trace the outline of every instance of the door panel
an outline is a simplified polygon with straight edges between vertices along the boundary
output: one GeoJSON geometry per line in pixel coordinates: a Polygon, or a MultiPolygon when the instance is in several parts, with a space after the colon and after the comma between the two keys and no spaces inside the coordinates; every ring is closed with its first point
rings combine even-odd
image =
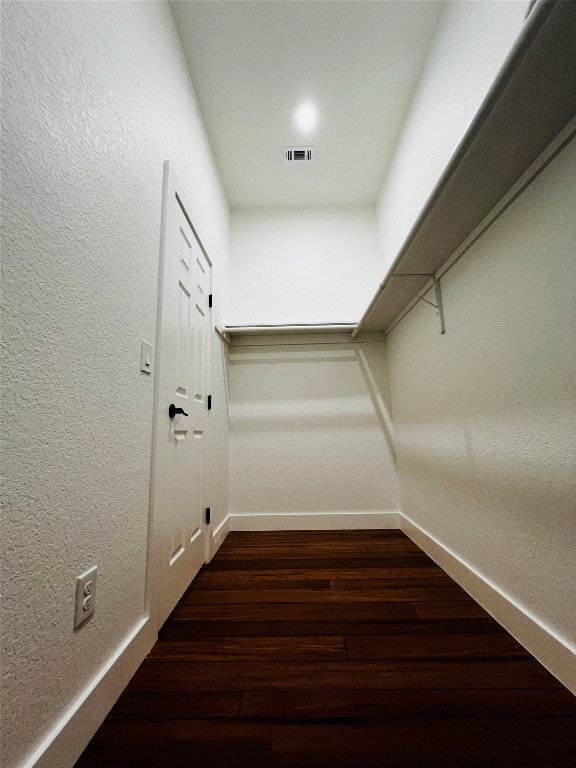
{"type": "Polygon", "coordinates": [[[158,481],[162,485],[155,496],[159,504],[162,536],[159,622],[161,626],[205,561],[205,526],[203,516],[205,501],[204,457],[208,417],[207,406],[209,347],[211,318],[208,305],[211,277],[211,267],[178,200],[167,200],[160,339],[161,349],[158,413],[158,481]],[[171,403],[185,412],[170,419],[167,411],[171,403]]]}

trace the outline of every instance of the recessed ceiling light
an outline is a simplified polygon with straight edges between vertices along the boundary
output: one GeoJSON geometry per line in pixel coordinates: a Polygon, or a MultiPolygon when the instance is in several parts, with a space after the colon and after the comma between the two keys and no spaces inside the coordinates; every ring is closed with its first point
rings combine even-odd
{"type": "Polygon", "coordinates": [[[305,133],[309,133],[313,131],[317,123],[317,111],[314,105],[308,102],[301,105],[297,110],[294,117],[296,124],[301,131],[305,133]]]}

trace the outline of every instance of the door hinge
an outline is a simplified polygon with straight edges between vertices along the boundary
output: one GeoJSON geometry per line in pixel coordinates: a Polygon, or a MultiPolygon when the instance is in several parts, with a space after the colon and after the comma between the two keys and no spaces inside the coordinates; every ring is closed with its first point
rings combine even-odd
{"type": "Polygon", "coordinates": [[[208,300],[208,304],[209,308],[212,308],[213,304],[213,301],[212,294],[209,294],[208,300]]]}
{"type": "Polygon", "coordinates": [[[212,396],[210,395],[208,395],[207,400],[207,404],[208,410],[211,410],[212,406],[212,396]]]}
{"type": "Polygon", "coordinates": [[[205,509],[205,518],[206,524],[208,524],[209,525],[211,521],[211,508],[209,507],[205,509]]]}

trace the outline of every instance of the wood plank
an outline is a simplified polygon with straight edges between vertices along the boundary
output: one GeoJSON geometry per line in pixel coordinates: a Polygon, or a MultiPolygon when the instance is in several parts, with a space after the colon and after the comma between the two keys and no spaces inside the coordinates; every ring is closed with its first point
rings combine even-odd
{"type": "Polygon", "coordinates": [[[574,718],[461,718],[450,720],[445,718],[415,719],[405,718],[354,724],[253,723],[244,721],[166,721],[141,723],[131,722],[106,722],[87,751],[77,764],[81,768],[100,768],[107,764],[124,768],[205,765],[211,768],[293,766],[353,767],[363,768],[385,764],[410,768],[414,766],[469,766],[484,768],[488,765],[518,768],[568,765],[567,759],[573,746],[574,718]]]}
{"type": "Polygon", "coordinates": [[[466,601],[413,602],[412,604],[419,617],[423,619],[444,619],[467,618],[486,618],[490,616],[482,607],[470,599],[466,601]]]}
{"type": "Polygon", "coordinates": [[[394,551],[419,552],[423,551],[414,543],[409,539],[406,541],[394,541],[394,543],[383,540],[374,540],[366,541],[365,544],[366,552],[378,554],[387,554],[394,551]]]}
{"type": "Polygon", "coordinates": [[[459,718],[453,721],[439,718],[377,720],[372,724],[284,724],[248,723],[244,721],[172,721],[147,723],[145,732],[137,723],[107,722],[78,763],[79,768],[100,768],[107,763],[125,768],[142,765],[147,767],[205,765],[210,768],[290,766],[325,766],[358,766],[362,768],[381,760],[394,767],[463,765],[484,768],[488,765],[517,768],[570,765],[566,760],[573,746],[574,719],[514,718],[459,718]]]}
{"type": "Polygon", "coordinates": [[[576,717],[576,698],[564,688],[541,690],[417,690],[307,691],[304,697],[300,692],[288,691],[244,691],[240,713],[241,718],[275,719],[350,720],[356,721],[368,718],[455,718],[478,717],[484,718],[507,717],[523,718],[528,717],[576,717]]]}
{"type": "Polygon", "coordinates": [[[249,571],[245,572],[241,571],[226,571],[220,572],[216,571],[196,578],[187,592],[212,591],[234,588],[235,590],[284,589],[292,588],[299,589],[332,589],[333,585],[329,577],[323,579],[309,578],[304,576],[280,575],[281,571],[274,575],[255,576],[249,571]],[[234,576],[227,576],[232,572],[234,576]],[[237,578],[237,574],[243,575],[237,578]]]}
{"type": "Polygon", "coordinates": [[[272,637],[262,636],[260,637],[233,637],[191,638],[185,641],[163,640],[157,643],[147,658],[150,661],[196,661],[259,661],[263,659],[287,661],[312,660],[322,661],[337,660],[345,660],[347,656],[343,638],[339,636],[287,636],[272,637]]]}
{"type": "Polygon", "coordinates": [[[385,555],[381,553],[370,553],[366,552],[362,557],[356,556],[346,558],[338,557],[313,558],[295,557],[256,558],[252,559],[246,558],[225,559],[215,558],[208,567],[210,571],[237,570],[245,570],[256,572],[260,570],[281,569],[296,569],[300,568],[313,569],[320,565],[327,569],[337,569],[345,565],[346,568],[382,568],[425,567],[438,568],[437,564],[424,553],[396,554],[385,555]]]}
{"type": "Polygon", "coordinates": [[[222,546],[230,544],[242,544],[259,546],[264,545],[277,544],[281,546],[286,543],[298,543],[305,546],[311,542],[337,541],[395,539],[411,540],[404,532],[397,529],[361,529],[339,530],[300,530],[278,531],[233,531],[228,534],[222,546]]]}
{"type": "Polygon", "coordinates": [[[284,537],[280,540],[273,536],[260,537],[251,541],[244,539],[235,539],[228,537],[221,546],[219,551],[230,549],[245,549],[256,552],[270,548],[280,549],[288,551],[302,546],[313,551],[323,551],[331,548],[335,552],[348,548],[364,548],[372,546],[407,547],[413,549],[418,546],[406,535],[382,536],[368,536],[361,533],[354,536],[327,537],[322,534],[315,537],[299,534],[290,538],[284,537]]]}
{"type": "Polygon", "coordinates": [[[411,603],[363,603],[359,604],[342,602],[330,603],[277,603],[266,604],[198,605],[179,604],[174,611],[171,619],[201,622],[208,620],[214,622],[273,621],[350,621],[361,620],[381,621],[416,618],[417,615],[411,603]]]}
{"type": "Polygon", "coordinates": [[[471,604],[476,605],[463,589],[457,586],[443,586],[399,587],[372,589],[341,589],[337,590],[291,589],[238,590],[233,589],[214,591],[188,591],[179,607],[200,605],[239,604],[252,604],[281,603],[285,605],[296,603],[316,604],[321,603],[403,603],[413,601],[427,601],[470,600],[471,604]]]}
{"type": "Polygon", "coordinates": [[[160,631],[160,639],[192,637],[218,637],[235,636],[252,637],[263,636],[348,635],[440,634],[469,633],[504,633],[503,628],[493,619],[466,619],[422,621],[418,619],[402,621],[367,621],[355,620],[297,621],[213,621],[195,622],[172,618],[160,631]]]}
{"type": "Polygon", "coordinates": [[[290,569],[275,568],[253,571],[249,569],[233,570],[214,570],[204,568],[190,586],[190,590],[209,588],[217,584],[224,584],[226,589],[232,586],[242,589],[245,583],[259,582],[263,583],[280,581],[289,583],[303,581],[320,582],[320,587],[328,586],[348,588],[345,581],[350,581],[350,587],[370,588],[373,583],[376,587],[387,585],[383,583],[378,584],[378,579],[382,582],[389,580],[405,582],[408,587],[414,579],[426,584],[438,581],[451,585],[457,584],[441,568],[428,566],[388,567],[348,568],[341,565],[337,567],[327,568],[316,566],[309,569],[300,568],[290,569]]]}
{"type": "MultiPolygon", "coordinates": [[[[468,594],[460,587],[448,576],[441,571],[437,573],[433,572],[429,577],[419,577],[414,575],[407,577],[363,577],[343,578],[338,575],[330,579],[332,589],[336,590],[359,589],[369,590],[374,589],[385,589],[395,587],[425,587],[450,586],[460,590],[461,595],[468,598],[468,594]]],[[[396,573],[400,572],[404,569],[395,569],[396,573]]]]}
{"type": "MultiPolygon", "coordinates": [[[[306,557],[318,559],[328,558],[333,559],[336,555],[343,558],[356,557],[367,557],[375,555],[406,555],[418,558],[428,557],[413,542],[406,540],[389,539],[379,542],[330,542],[306,544],[306,557]]],[[[281,547],[275,546],[246,547],[246,546],[222,545],[219,551],[219,560],[234,559],[266,559],[274,557],[281,552],[283,558],[299,558],[302,554],[302,543],[297,544],[286,544],[281,547]]]]}
{"type": "Polygon", "coordinates": [[[451,719],[430,719],[378,721],[367,724],[309,724],[289,724],[273,727],[272,749],[276,757],[275,765],[296,768],[307,766],[362,768],[369,766],[391,765],[397,768],[460,766],[483,768],[490,766],[525,768],[559,767],[569,765],[572,747],[575,719],[501,718],[451,719]]]}
{"type": "Polygon", "coordinates": [[[417,665],[406,661],[360,662],[253,662],[173,663],[145,661],[131,681],[131,691],[179,691],[194,690],[217,691],[270,690],[354,690],[465,688],[483,689],[488,688],[503,689],[556,688],[561,685],[533,658],[523,659],[451,661],[421,661],[417,665]]]}
{"type": "Polygon", "coordinates": [[[152,695],[147,691],[142,692],[132,691],[129,687],[122,695],[109,714],[107,719],[120,721],[134,720],[238,718],[242,696],[240,692],[171,691],[165,692],[156,692],[152,695]]]}
{"type": "Polygon", "coordinates": [[[354,660],[415,659],[504,658],[525,658],[531,656],[516,640],[506,633],[498,634],[459,634],[364,636],[348,636],[344,638],[349,659],[354,660]]]}
{"type": "Polygon", "coordinates": [[[113,768],[164,768],[169,765],[178,768],[191,768],[196,765],[205,768],[228,768],[232,766],[262,768],[275,765],[271,748],[272,728],[267,725],[254,725],[236,720],[177,720],[134,722],[105,721],[85,752],[77,763],[77,768],[102,768],[107,765],[113,768]]]}

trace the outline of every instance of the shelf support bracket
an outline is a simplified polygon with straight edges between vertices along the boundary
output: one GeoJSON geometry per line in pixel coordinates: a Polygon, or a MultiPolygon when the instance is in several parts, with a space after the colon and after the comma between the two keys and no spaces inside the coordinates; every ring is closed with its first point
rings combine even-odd
{"type": "Polygon", "coordinates": [[[440,283],[440,279],[434,275],[433,278],[436,297],[437,305],[437,312],[440,322],[441,334],[445,334],[445,327],[442,298],[440,283]]]}
{"type": "MultiPolygon", "coordinates": [[[[425,302],[436,309],[440,322],[441,334],[445,334],[445,326],[442,299],[440,283],[440,279],[435,276],[437,275],[430,273],[394,273],[393,277],[425,277],[432,278],[434,285],[435,294],[437,303],[435,304],[422,296],[418,292],[415,296],[417,300],[425,302]]],[[[406,290],[399,283],[395,284],[403,290],[406,290]]]]}

